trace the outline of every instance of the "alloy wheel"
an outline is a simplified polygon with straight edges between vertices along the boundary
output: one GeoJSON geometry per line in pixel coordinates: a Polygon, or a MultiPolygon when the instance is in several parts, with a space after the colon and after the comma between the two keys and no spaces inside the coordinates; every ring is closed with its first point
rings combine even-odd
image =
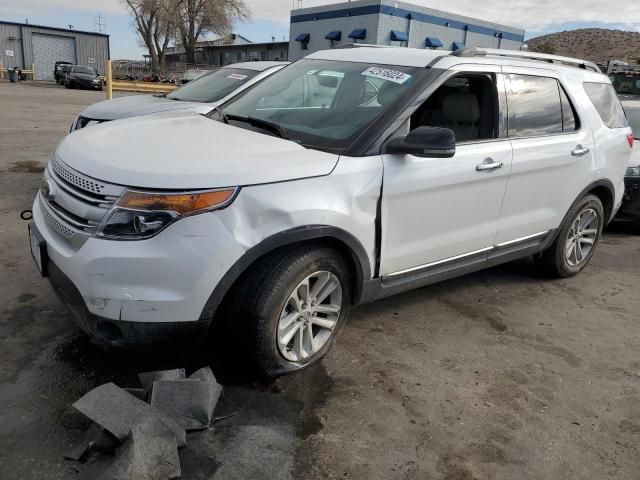
{"type": "Polygon", "coordinates": [[[573,267],[578,267],[587,259],[596,242],[599,230],[599,218],[597,212],[592,208],[586,208],[580,212],[574,220],[565,243],[565,257],[568,264],[573,267]]]}
{"type": "Polygon", "coordinates": [[[318,271],[308,276],[295,287],[289,296],[282,311],[278,322],[277,341],[280,354],[287,360],[294,362],[306,361],[318,353],[329,341],[333,335],[339,319],[342,308],[342,286],[337,276],[329,271],[318,271]]]}

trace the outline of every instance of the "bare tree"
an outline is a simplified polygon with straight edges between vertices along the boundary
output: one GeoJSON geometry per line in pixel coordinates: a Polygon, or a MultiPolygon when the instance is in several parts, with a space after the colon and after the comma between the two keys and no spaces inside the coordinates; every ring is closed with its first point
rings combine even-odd
{"type": "Polygon", "coordinates": [[[140,37],[141,44],[148,49],[150,57],[152,72],[162,71],[164,67],[166,51],[176,29],[175,1],[169,0],[123,0],[130,11],[134,19],[134,26],[140,37]]]}
{"type": "Polygon", "coordinates": [[[250,15],[244,0],[176,0],[176,19],[178,23],[177,28],[186,56],[186,62],[195,63],[196,42],[207,33],[222,35],[230,32],[234,21],[245,19],[250,15]]]}

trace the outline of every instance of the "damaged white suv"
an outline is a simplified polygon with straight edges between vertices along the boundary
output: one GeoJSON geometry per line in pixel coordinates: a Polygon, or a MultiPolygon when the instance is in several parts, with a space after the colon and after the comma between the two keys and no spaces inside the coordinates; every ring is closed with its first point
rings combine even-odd
{"type": "Polygon", "coordinates": [[[591,260],[603,230],[621,204],[633,136],[608,78],[589,62],[527,53],[470,49],[454,52],[357,46],[315,53],[283,69],[206,116],[187,112],[169,113],[112,122],[73,132],[61,144],[50,161],[34,205],[30,236],[33,255],[82,328],[99,344],[138,346],[183,340],[195,345],[208,336],[214,352],[231,362],[248,357],[264,374],[277,375],[298,370],[321,358],[346,320],[351,306],[532,254],[552,274],[565,277],[577,274],[591,260]]]}

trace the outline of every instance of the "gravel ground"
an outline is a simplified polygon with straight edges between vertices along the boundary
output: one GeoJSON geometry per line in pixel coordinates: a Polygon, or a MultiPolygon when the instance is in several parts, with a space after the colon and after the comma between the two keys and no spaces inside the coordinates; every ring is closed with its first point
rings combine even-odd
{"type": "MultiPolygon", "coordinates": [[[[614,226],[607,231],[592,264],[578,278],[550,281],[537,275],[530,261],[522,261],[405,294],[355,309],[352,319],[325,360],[316,367],[268,385],[253,385],[253,391],[281,392],[288,404],[303,405],[298,414],[271,412],[294,425],[296,433],[296,478],[431,479],[637,479],[640,471],[640,294],[640,233],[627,226],[614,226]]],[[[102,99],[101,93],[0,83],[0,402],[0,478],[31,479],[90,478],[93,466],[64,461],[61,455],[88,425],[68,407],[87,390],[110,380],[124,386],[138,372],[159,364],[147,358],[122,358],[100,354],[77,329],[45,281],[39,277],[28,251],[26,225],[18,216],[21,210],[30,208],[45,163],[66,132],[73,118],[84,106],[102,99]]],[[[180,362],[164,358],[165,365],[180,362]]]]}

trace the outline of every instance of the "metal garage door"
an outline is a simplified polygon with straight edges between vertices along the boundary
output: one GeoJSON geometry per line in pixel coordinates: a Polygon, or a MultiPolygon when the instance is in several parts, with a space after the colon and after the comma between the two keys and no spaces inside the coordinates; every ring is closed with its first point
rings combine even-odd
{"type": "Polygon", "coordinates": [[[76,63],[75,48],[75,39],[70,37],[40,34],[32,34],[32,47],[35,70],[35,76],[37,80],[54,80],[53,74],[54,66],[56,61],[66,61],[76,63]]]}

